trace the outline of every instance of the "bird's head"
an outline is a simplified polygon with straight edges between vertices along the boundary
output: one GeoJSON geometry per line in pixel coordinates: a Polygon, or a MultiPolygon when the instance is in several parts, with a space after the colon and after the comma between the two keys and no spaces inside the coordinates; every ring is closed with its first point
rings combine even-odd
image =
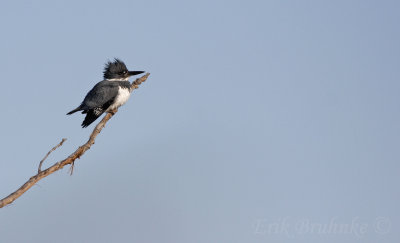
{"type": "Polygon", "coordinates": [[[144,71],[129,71],[124,63],[120,60],[116,58],[115,58],[113,62],[109,61],[105,64],[105,67],[103,72],[104,76],[104,79],[111,81],[117,81],[128,80],[130,76],[133,76],[139,74],[144,73],[144,71]]]}

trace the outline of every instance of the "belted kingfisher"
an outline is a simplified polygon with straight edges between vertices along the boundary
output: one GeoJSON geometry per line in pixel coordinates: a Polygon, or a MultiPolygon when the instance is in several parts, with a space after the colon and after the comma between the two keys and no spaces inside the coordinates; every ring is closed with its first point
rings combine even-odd
{"type": "Polygon", "coordinates": [[[78,111],[82,111],[82,114],[87,114],[82,124],[83,129],[92,123],[105,112],[109,112],[125,104],[130,95],[130,89],[131,85],[128,77],[139,74],[144,73],[144,71],[129,71],[124,63],[116,57],[113,62],[109,61],[105,64],[104,73],[103,71],[104,80],[98,83],[89,91],[81,104],[73,110],[67,113],[68,116],[78,111]]]}

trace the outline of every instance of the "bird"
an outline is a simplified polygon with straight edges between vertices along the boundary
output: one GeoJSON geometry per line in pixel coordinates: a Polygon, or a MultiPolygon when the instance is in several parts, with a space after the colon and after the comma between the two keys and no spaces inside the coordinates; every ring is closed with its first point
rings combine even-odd
{"type": "Polygon", "coordinates": [[[104,80],[97,83],[87,94],[82,102],[78,107],[67,113],[69,115],[82,110],[82,114],[87,114],[81,125],[83,129],[86,128],[104,113],[113,111],[126,103],[130,96],[130,89],[131,85],[128,79],[132,76],[144,73],[144,71],[129,71],[124,62],[117,58],[112,61],[108,61],[105,65],[103,75],[104,80]]]}

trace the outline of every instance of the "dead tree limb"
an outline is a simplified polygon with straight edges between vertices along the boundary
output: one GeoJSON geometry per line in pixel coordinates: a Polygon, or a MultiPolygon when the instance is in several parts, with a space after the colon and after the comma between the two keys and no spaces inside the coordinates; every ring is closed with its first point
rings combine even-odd
{"type": "Polygon", "coordinates": [[[65,138],[63,138],[61,142],[50,150],[46,155],[40,162],[38,168],[38,173],[42,172],[41,171],[41,168],[42,164],[47,158],[51,153],[52,152],[62,145],[67,139],[65,138]]]}
{"type": "MultiPolygon", "coordinates": [[[[33,176],[19,188],[17,190],[6,197],[0,200],[0,208],[1,208],[11,203],[18,198],[28,190],[40,180],[70,164],[73,165],[74,161],[79,158],[88,150],[89,150],[94,143],[97,136],[105,126],[106,124],[118,110],[114,110],[114,111],[107,113],[104,117],[96,126],[90,136],[88,141],[84,144],[78,148],[78,149],[65,159],[58,162],[54,164],[45,170],[41,170],[39,165],[39,172],[33,176]]],[[[151,73],[148,73],[140,78],[139,78],[132,82],[130,92],[138,88],[140,84],[146,80],[151,73]]],[[[61,143],[52,149],[45,157],[40,164],[45,160],[50,153],[58,147],[61,146],[64,141],[64,138],[61,143]]]]}

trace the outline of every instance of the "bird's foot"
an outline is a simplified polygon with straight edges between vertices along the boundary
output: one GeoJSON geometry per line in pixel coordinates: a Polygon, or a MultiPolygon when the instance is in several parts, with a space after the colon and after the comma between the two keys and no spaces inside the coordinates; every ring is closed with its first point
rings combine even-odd
{"type": "Polygon", "coordinates": [[[118,110],[118,108],[111,110],[108,112],[111,113],[113,116],[118,110]]]}

